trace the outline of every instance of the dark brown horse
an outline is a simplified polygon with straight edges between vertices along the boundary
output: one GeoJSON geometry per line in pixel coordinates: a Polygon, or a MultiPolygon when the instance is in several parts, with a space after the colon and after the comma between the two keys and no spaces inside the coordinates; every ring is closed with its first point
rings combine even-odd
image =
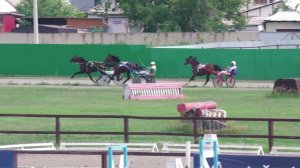
{"type": "Polygon", "coordinates": [[[114,74],[113,74],[108,82],[109,84],[110,80],[114,79],[118,81],[122,80],[122,74],[126,73],[127,77],[123,82],[124,85],[130,78],[131,71],[132,72],[137,74],[141,69],[141,67],[134,63],[128,62],[121,62],[121,60],[119,57],[109,54],[106,58],[104,62],[104,65],[108,67],[112,67],[114,70],[114,74]]]}
{"type": "Polygon", "coordinates": [[[186,85],[187,85],[193,80],[195,80],[195,77],[198,76],[202,76],[206,75],[206,82],[202,85],[205,86],[209,80],[211,74],[213,74],[215,75],[222,70],[220,66],[212,64],[208,64],[204,65],[205,64],[200,64],[197,60],[197,58],[192,56],[189,56],[186,60],[184,64],[186,65],[189,64],[192,66],[192,76],[189,81],[186,85]]]}
{"type": "Polygon", "coordinates": [[[99,62],[95,62],[89,61],[82,57],[76,55],[71,58],[70,62],[73,63],[79,64],[80,67],[80,71],[74,73],[71,77],[71,79],[75,76],[79,74],[83,74],[84,73],[88,75],[91,80],[95,83],[97,82],[92,78],[91,73],[98,72],[101,74],[97,80],[99,80],[101,76],[101,75],[105,73],[105,68],[106,68],[103,63],[99,62]]]}

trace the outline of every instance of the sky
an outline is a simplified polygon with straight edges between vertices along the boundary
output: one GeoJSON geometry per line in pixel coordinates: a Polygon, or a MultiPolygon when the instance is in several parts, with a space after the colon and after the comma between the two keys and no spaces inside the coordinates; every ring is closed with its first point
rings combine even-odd
{"type": "MultiPolygon", "coordinates": [[[[287,6],[288,4],[290,6],[294,9],[297,4],[299,4],[300,4],[300,0],[288,0],[287,2],[287,6]]],[[[298,7],[298,12],[300,10],[298,7]]],[[[299,5],[299,6],[300,6],[300,5],[299,5]]]]}

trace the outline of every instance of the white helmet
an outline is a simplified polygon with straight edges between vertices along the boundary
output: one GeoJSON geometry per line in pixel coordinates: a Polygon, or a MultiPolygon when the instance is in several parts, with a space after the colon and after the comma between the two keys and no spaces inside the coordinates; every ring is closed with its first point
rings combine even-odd
{"type": "Polygon", "coordinates": [[[235,67],[236,65],[236,61],[231,61],[230,63],[234,65],[235,67]]]}
{"type": "Polygon", "coordinates": [[[152,60],[150,64],[152,65],[155,65],[155,62],[153,61],[152,60]]]}

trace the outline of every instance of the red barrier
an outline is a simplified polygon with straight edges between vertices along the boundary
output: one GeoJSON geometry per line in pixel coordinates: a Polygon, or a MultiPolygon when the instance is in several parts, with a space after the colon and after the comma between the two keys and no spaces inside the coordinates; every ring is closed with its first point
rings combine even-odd
{"type": "Polygon", "coordinates": [[[187,112],[191,110],[212,109],[216,109],[217,107],[217,103],[214,101],[207,101],[203,102],[196,102],[186,103],[178,104],[177,107],[177,111],[181,113],[187,112]]]}

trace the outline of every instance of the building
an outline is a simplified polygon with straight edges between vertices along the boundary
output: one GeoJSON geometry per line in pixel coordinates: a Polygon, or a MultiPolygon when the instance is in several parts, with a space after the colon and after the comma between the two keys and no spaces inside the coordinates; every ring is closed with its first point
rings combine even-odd
{"type": "Polygon", "coordinates": [[[79,10],[85,12],[92,8],[96,5],[95,2],[95,0],[68,0],[70,4],[71,4],[77,8],[79,10]]]}
{"type": "Polygon", "coordinates": [[[96,6],[88,11],[87,12],[88,18],[101,18],[104,22],[106,28],[107,26],[107,32],[112,33],[129,33],[130,29],[129,28],[129,19],[125,16],[123,14],[123,10],[119,7],[117,2],[114,0],[110,0],[110,6],[108,6],[107,7],[106,2],[101,2],[96,6]]]}
{"type": "MultiPolygon", "coordinates": [[[[40,18],[38,19],[39,25],[43,25],[42,28],[47,31],[57,33],[61,33],[65,28],[64,32],[71,31],[73,32],[74,28],[78,30],[75,32],[81,32],[79,33],[86,32],[106,32],[107,28],[106,24],[105,24],[101,18],[40,18]],[[53,29],[58,29],[54,31],[53,30],[53,29]]],[[[23,29],[14,30],[14,32],[30,31],[29,30],[28,26],[26,29],[22,30],[23,29]]],[[[33,25],[33,18],[23,18],[27,21],[33,25]]],[[[45,34],[45,31],[41,32],[45,34]]]]}
{"type": "MultiPolygon", "coordinates": [[[[78,31],[77,29],[65,27],[63,26],[47,25],[43,25],[39,24],[38,27],[39,33],[77,33],[78,31]]],[[[34,31],[34,29],[32,25],[28,26],[24,26],[17,28],[13,29],[12,32],[17,33],[33,33],[34,31]]]]}
{"type": "Polygon", "coordinates": [[[242,8],[242,13],[247,19],[255,17],[268,17],[272,15],[275,10],[276,9],[284,3],[282,0],[278,0],[271,3],[261,4],[257,4],[255,5],[253,4],[247,7],[249,9],[242,8]]]}
{"type": "Polygon", "coordinates": [[[244,6],[242,7],[241,12],[246,19],[247,23],[247,25],[244,31],[250,31],[259,32],[264,31],[264,28],[263,23],[265,19],[272,15],[275,10],[280,6],[282,5],[283,1],[281,0],[254,0],[250,1],[246,1],[249,2],[244,6]]]}
{"type": "Polygon", "coordinates": [[[300,32],[300,12],[294,11],[285,11],[283,12],[279,12],[265,19],[264,24],[265,33],[266,32],[300,32]]]}
{"type": "Polygon", "coordinates": [[[64,0],[68,2],[74,6],[81,11],[85,12],[98,5],[99,4],[104,2],[108,0],[64,0]]]}
{"type": "Polygon", "coordinates": [[[0,0],[0,32],[11,32],[15,27],[16,29],[16,19],[20,17],[21,15],[17,13],[16,9],[9,3],[8,2],[4,0],[0,0]]]}
{"type": "Polygon", "coordinates": [[[75,28],[83,30],[83,31],[80,32],[107,32],[107,26],[103,20],[102,18],[66,18],[67,23],[68,27],[73,28],[75,28]]]}

